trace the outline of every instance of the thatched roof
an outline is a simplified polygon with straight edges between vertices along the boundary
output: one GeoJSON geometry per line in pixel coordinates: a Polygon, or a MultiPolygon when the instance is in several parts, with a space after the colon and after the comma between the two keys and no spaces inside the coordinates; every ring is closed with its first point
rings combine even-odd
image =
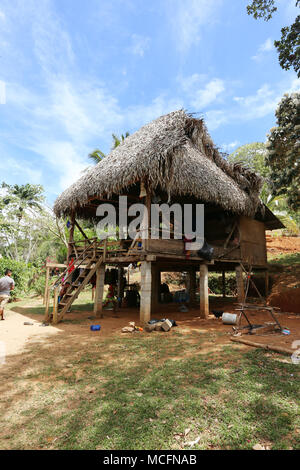
{"type": "Polygon", "coordinates": [[[69,215],[73,209],[82,216],[89,199],[94,196],[99,198],[110,197],[115,194],[125,194],[128,188],[139,181],[144,181],[154,190],[158,185],[172,197],[186,195],[193,196],[204,203],[212,203],[234,213],[253,216],[260,204],[259,195],[262,183],[261,177],[239,164],[229,164],[215,147],[209,135],[202,119],[197,119],[181,110],[160,117],[145,126],[127,138],[105,158],[89,170],[57,198],[54,207],[55,215],[69,215]]]}

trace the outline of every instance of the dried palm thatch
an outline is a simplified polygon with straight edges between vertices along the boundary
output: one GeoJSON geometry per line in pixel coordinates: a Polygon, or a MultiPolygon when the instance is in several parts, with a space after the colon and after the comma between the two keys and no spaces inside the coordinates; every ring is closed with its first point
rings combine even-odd
{"type": "Polygon", "coordinates": [[[115,194],[125,194],[129,187],[139,181],[143,181],[154,190],[158,185],[172,197],[184,195],[193,196],[204,203],[213,203],[236,214],[253,215],[260,204],[259,195],[262,183],[262,178],[249,169],[237,164],[230,164],[219,152],[214,145],[209,135],[202,119],[197,119],[181,110],[163,116],[144,126],[125,140],[105,158],[87,172],[76,182],[61,194],[57,199],[54,206],[54,210],[57,216],[68,215],[74,210],[84,217],[84,206],[88,204],[88,199],[94,196],[99,198],[110,197],[115,194]]]}

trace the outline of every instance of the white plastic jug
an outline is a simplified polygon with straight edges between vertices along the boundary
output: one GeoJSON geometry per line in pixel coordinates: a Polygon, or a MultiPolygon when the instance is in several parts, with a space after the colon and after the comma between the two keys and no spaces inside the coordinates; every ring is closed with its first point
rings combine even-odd
{"type": "Polygon", "coordinates": [[[224,324],[235,325],[237,324],[238,315],[237,314],[225,313],[225,311],[222,315],[222,320],[224,324]]]}

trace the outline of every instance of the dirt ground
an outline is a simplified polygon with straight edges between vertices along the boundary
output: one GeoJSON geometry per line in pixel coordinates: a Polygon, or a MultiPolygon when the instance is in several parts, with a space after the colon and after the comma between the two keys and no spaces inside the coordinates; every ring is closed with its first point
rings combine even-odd
{"type": "MultiPolygon", "coordinates": [[[[80,305],[73,305],[71,313],[67,313],[64,322],[54,327],[50,325],[42,327],[43,313],[37,313],[37,309],[42,307],[42,299],[30,299],[26,305],[22,303],[15,303],[12,310],[7,311],[6,320],[0,323],[0,341],[5,343],[7,356],[17,354],[25,350],[28,345],[35,342],[46,343],[55,340],[57,334],[69,341],[79,340],[84,341],[99,338],[104,338],[125,335],[121,331],[124,326],[128,326],[129,322],[134,321],[139,327],[139,313],[138,309],[121,308],[114,315],[113,311],[105,311],[103,319],[94,318],[90,303],[86,310],[85,305],[87,297],[83,295],[80,305]],[[89,330],[92,324],[101,324],[100,332],[89,330]],[[24,325],[24,322],[34,323],[32,325],[24,325]]],[[[281,326],[290,330],[290,334],[286,335],[277,332],[260,335],[243,334],[243,338],[270,345],[277,345],[291,349],[294,341],[300,340],[300,265],[286,266],[276,277],[276,281],[268,300],[269,304],[281,308],[281,313],[276,314],[281,326]]],[[[232,344],[231,339],[233,331],[232,326],[223,324],[221,319],[217,319],[211,314],[207,320],[199,318],[199,307],[189,305],[189,311],[185,313],[179,312],[179,304],[161,304],[159,312],[153,318],[167,318],[175,320],[178,326],[173,329],[183,333],[194,331],[206,333],[208,338],[213,337],[215,346],[226,343],[232,344]],[[218,332],[222,334],[213,335],[218,332]]],[[[277,254],[300,252],[300,237],[272,237],[267,234],[267,243],[268,253],[277,254]]],[[[210,312],[215,309],[230,313],[236,313],[236,300],[213,296],[210,300],[210,312]]],[[[248,314],[252,324],[262,324],[273,321],[270,315],[265,311],[248,314]]],[[[130,282],[139,282],[140,273],[132,273],[130,282]]],[[[143,335],[172,334],[172,329],[170,333],[155,332],[151,333],[142,332],[137,334],[143,335]]],[[[174,290],[181,289],[177,286],[174,290]]],[[[242,324],[246,324],[245,319],[242,324]]]]}
{"type": "Polygon", "coordinates": [[[28,343],[37,342],[42,342],[51,336],[60,332],[60,330],[52,326],[47,327],[43,327],[40,322],[35,318],[31,318],[11,310],[5,316],[5,320],[0,322],[0,340],[5,343],[5,353],[7,356],[19,353],[23,351],[28,343]]]}
{"type": "MultiPolygon", "coordinates": [[[[209,346],[214,348],[226,344],[232,344],[231,339],[233,332],[233,326],[223,324],[222,319],[217,319],[211,314],[208,319],[200,319],[199,314],[199,307],[191,307],[187,313],[180,312],[178,304],[161,304],[159,313],[152,317],[157,319],[166,318],[175,320],[178,326],[174,327],[169,333],[157,332],[121,333],[123,327],[134,321],[136,326],[140,326],[138,309],[121,308],[115,313],[111,311],[104,311],[104,318],[98,319],[94,317],[93,312],[89,311],[76,310],[76,305],[72,306],[72,311],[66,315],[65,320],[54,328],[52,326],[42,327],[38,326],[43,320],[43,314],[30,313],[33,306],[42,306],[41,300],[36,300],[30,305],[16,306],[7,316],[7,328],[2,327],[1,340],[10,342],[11,346],[8,350],[7,355],[19,352],[21,348],[25,349],[29,342],[37,340],[37,330],[41,332],[39,341],[48,342],[47,335],[60,333],[60,340],[63,336],[66,341],[78,340],[83,342],[96,339],[134,334],[145,335],[169,335],[175,330],[183,334],[195,331],[207,334],[209,346]],[[12,340],[14,333],[9,327],[9,322],[13,323],[17,314],[19,315],[19,344],[14,353],[13,346],[17,342],[12,340]],[[90,326],[97,324],[101,325],[101,331],[91,331],[90,326]],[[35,326],[23,325],[24,321],[35,321],[35,326]],[[25,334],[25,341],[20,339],[25,334]],[[26,315],[26,318],[20,315],[26,315]]],[[[264,344],[281,346],[292,350],[292,345],[294,341],[300,340],[300,315],[287,313],[279,313],[277,317],[282,327],[289,329],[291,334],[285,335],[280,332],[274,332],[257,335],[243,334],[243,338],[264,344]]],[[[224,299],[220,297],[211,298],[210,310],[222,310],[229,313],[237,313],[234,299],[224,299]]],[[[273,321],[269,313],[265,312],[251,312],[249,316],[250,322],[256,325],[273,321]]],[[[242,320],[242,325],[246,325],[246,321],[242,320]]]]}
{"type": "Polygon", "coordinates": [[[300,237],[274,237],[270,235],[266,235],[267,249],[268,253],[270,254],[274,254],[293,253],[300,252],[300,237]]]}

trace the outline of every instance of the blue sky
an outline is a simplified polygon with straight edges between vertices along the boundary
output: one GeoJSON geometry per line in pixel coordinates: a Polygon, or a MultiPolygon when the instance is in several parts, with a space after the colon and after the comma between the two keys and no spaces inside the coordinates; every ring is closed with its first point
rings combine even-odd
{"type": "Polygon", "coordinates": [[[246,13],[247,0],[75,0],[0,0],[0,102],[0,180],[12,184],[38,183],[44,185],[49,202],[53,202],[57,195],[72,183],[90,163],[87,158],[88,153],[97,147],[108,153],[111,143],[111,134],[132,133],[147,122],[173,110],[183,108],[204,117],[215,144],[229,153],[240,145],[256,141],[264,141],[269,130],[275,123],[274,111],[283,93],[300,90],[300,83],[293,71],[283,71],[279,65],[273,40],[280,38],[280,28],[292,22],[299,10],[295,8],[295,0],[279,0],[279,10],[270,22],[256,21],[246,13]]]}

